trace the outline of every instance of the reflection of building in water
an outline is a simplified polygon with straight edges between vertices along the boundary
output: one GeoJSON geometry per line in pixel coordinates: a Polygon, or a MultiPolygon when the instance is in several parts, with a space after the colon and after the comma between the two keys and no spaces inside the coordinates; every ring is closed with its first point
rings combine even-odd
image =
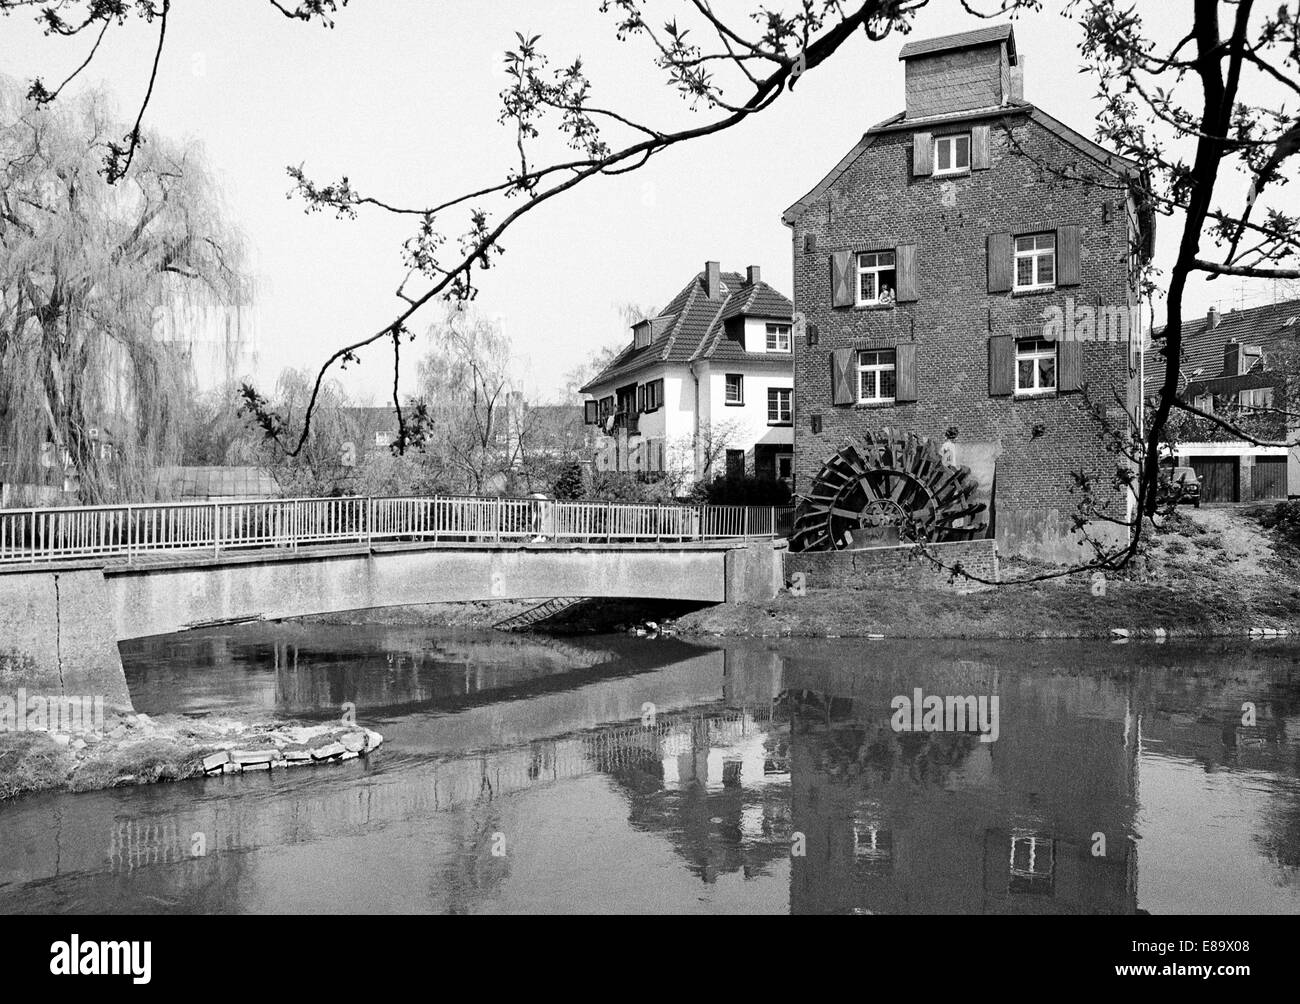
{"type": "Polygon", "coordinates": [[[883,645],[870,649],[872,664],[852,669],[789,658],[778,716],[790,721],[793,829],[805,834],[807,855],[793,858],[791,899],[793,911],[879,913],[1134,912],[1137,898],[1130,863],[1136,751],[1126,685],[1067,677],[1045,679],[1000,673],[993,666],[963,659],[922,661],[904,647],[883,645]],[[981,743],[974,732],[894,732],[891,699],[920,686],[926,694],[999,696],[1001,733],[995,743],[981,743]],[[1097,831],[1106,834],[1108,856],[1093,857],[1092,838],[1097,831]]]}

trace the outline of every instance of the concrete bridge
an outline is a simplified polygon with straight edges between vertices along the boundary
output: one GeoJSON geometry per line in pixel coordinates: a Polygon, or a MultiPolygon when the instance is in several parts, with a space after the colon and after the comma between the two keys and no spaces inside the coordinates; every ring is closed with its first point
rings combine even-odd
{"type": "Polygon", "coordinates": [[[555,597],[637,597],[715,603],[770,599],[782,585],[780,510],[557,502],[543,499],[281,499],[271,502],[0,511],[0,677],[7,691],[20,686],[42,695],[103,696],[109,706],[130,707],[117,641],[214,625],[390,606],[500,599],[543,601],[555,597]]]}

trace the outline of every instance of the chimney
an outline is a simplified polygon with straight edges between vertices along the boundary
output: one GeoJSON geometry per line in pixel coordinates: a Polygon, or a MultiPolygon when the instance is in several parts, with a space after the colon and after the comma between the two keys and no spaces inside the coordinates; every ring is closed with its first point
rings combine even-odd
{"type": "Polygon", "coordinates": [[[761,280],[761,267],[754,265],[747,266],[747,283],[752,286],[758,284],[761,280]]]}
{"type": "Polygon", "coordinates": [[[906,120],[977,109],[998,107],[1023,97],[1023,75],[1015,46],[1014,34],[1010,25],[996,25],[958,34],[906,43],[898,56],[905,64],[906,120]]]}
{"type": "Polygon", "coordinates": [[[1240,375],[1241,346],[1234,338],[1224,344],[1224,356],[1223,375],[1228,376],[1240,375]]]}
{"type": "Polygon", "coordinates": [[[716,261],[707,261],[705,267],[704,275],[705,279],[705,292],[708,299],[714,300],[722,298],[722,287],[720,267],[720,263],[716,261]]]}
{"type": "Polygon", "coordinates": [[[1208,326],[1207,330],[1211,331],[1217,328],[1220,322],[1220,314],[1217,306],[1211,306],[1207,313],[1207,320],[1208,326]]]}

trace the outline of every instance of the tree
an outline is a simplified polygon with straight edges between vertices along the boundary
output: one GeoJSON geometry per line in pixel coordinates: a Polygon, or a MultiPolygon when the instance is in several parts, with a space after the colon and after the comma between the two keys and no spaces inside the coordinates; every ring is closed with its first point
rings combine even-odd
{"type": "Polygon", "coordinates": [[[218,192],[196,147],[179,147],[155,136],[138,152],[129,178],[111,186],[99,170],[104,139],[118,131],[103,93],[91,93],[75,102],[41,106],[28,101],[14,82],[0,77],[0,431],[11,460],[11,480],[30,483],[40,481],[42,443],[53,443],[45,462],[64,456],[78,480],[80,500],[87,503],[150,497],[156,465],[176,459],[189,389],[189,372],[182,346],[167,338],[164,322],[176,304],[230,306],[246,296],[241,239],[220,217],[218,192]]]}
{"type": "MultiPolygon", "coordinates": [[[[1169,416],[1175,408],[1198,416],[1249,441],[1262,442],[1224,418],[1178,398],[1185,294],[1188,281],[1194,275],[1295,279],[1300,271],[1281,265],[1300,254],[1300,221],[1273,201],[1289,179],[1284,166],[1300,149],[1300,123],[1285,104],[1300,95],[1300,10],[1283,6],[1257,17],[1253,1],[1198,0],[1182,9],[1173,44],[1159,44],[1139,13],[1112,0],[1073,0],[1070,9],[1084,29],[1083,55],[1097,80],[1102,109],[1097,130],[1100,141],[1142,165],[1149,209],[1181,220],[1177,255],[1169,275],[1161,353],[1167,360],[1159,398],[1145,434],[1136,475],[1140,511],[1150,517],[1157,512],[1159,458],[1169,416]],[[1227,172],[1238,172],[1246,187],[1242,196],[1224,195],[1220,183],[1227,172]],[[1208,241],[1218,253],[1202,251],[1208,241]]],[[[1138,519],[1129,546],[1109,559],[1122,565],[1135,553],[1143,525],[1138,519]]]]}
{"type": "Polygon", "coordinates": [[[492,322],[470,309],[449,308],[429,333],[430,348],[419,364],[420,399],[427,416],[426,428],[436,431],[436,439],[425,438],[424,448],[444,470],[456,490],[480,495],[488,486],[499,490],[520,459],[522,396],[514,388],[510,373],[510,340],[492,322]]]}

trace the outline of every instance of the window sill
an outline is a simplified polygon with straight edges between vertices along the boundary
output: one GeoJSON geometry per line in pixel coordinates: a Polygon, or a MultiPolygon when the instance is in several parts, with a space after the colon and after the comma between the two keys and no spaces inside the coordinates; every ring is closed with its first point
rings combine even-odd
{"type": "Polygon", "coordinates": [[[853,308],[856,311],[870,312],[875,311],[890,311],[895,309],[896,303],[883,304],[877,303],[868,303],[866,304],[855,304],[853,308]]]}
{"type": "Polygon", "coordinates": [[[1039,296],[1051,294],[1057,292],[1057,288],[1054,284],[1050,286],[1045,286],[1028,288],[1013,288],[1010,295],[1015,298],[1039,296]]]}
{"type": "Polygon", "coordinates": [[[741,401],[727,401],[723,403],[725,407],[743,407],[745,402],[741,401]]]}
{"type": "Polygon", "coordinates": [[[853,404],[854,409],[867,410],[892,407],[897,403],[895,399],[889,399],[877,401],[858,401],[853,404]]]}
{"type": "Polygon", "coordinates": [[[967,168],[945,171],[932,171],[931,176],[940,179],[946,179],[962,177],[969,177],[972,172],[968,166],[967,168]]]}
{"type": "Polygon", "coordinates": [[[784,427],[788,428],[793,426],[793,421],[773,421],[769,420],[767,423],[768,427],[772,427],[777,428],[784,427]]]}
{"type": "Polygon", "coordinates": [[[1034,391],[1017,391],[1012,395],[1014,400],[1027,400],[1048,399],[1058,397],[1058,390],[1054,388],[1050,390],[1034,391]]]}

